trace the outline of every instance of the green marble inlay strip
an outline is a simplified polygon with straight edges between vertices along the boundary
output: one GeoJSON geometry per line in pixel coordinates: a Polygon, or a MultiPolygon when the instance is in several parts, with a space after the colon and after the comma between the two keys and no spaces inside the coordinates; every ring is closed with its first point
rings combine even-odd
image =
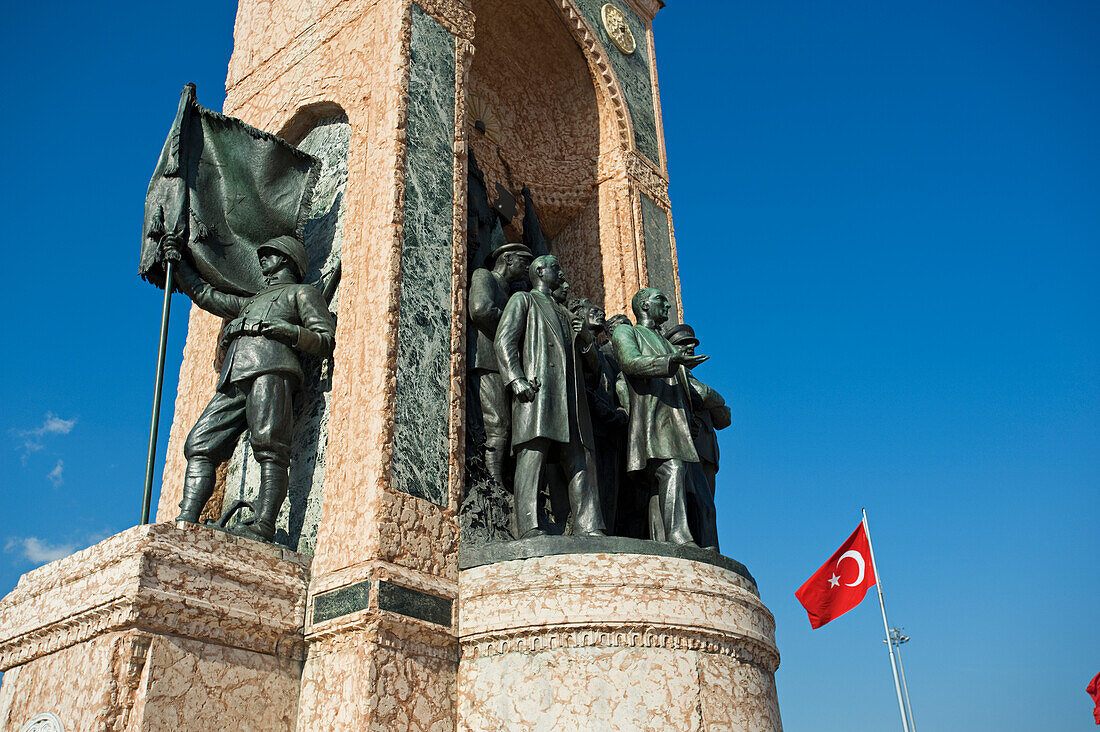
{"type": "Polygon", "coordinates": [[[676,305],[676,288],[668,214],[655,202],[643,193],[641,197],[642,220],[646,257],[647,278],[650,287],[656,287],[666,294],[672,305],[669,315],[669,323],[680,323],[680,318],[676,305]]]}
{"type": "Polygon", "coordinates": [[[370,581],[364,581],[316,595],[313,602],[312,623],[314,624],[322,622],[358,611],[366,609],[369,597],[370,581]]]}
{"type": "Polygon", "coordinates": [[[393,612],[435,624],[451,627],[452,601],[384,580],[379,580],[378,599],[379,609],[393,612]]]}
{"type": "Polygon", "coordinates": [[[636,47],[633,54],[626,55],[619,51],[607,33],[602,21],[601,10],[607,0],[576,0],[576,4],[591,27],[595,29],[598,38],[605,49],[623,92],[634,129],[635,144],[639,151],[656,164],[660,164],[657,128],[655,115],[648,43],[645,23],[621,0],[613,3],[623,14],[634,38],[636,47]]]}
{"type": "Polygon", "coordinates": [[[393,471],[394,488],[443,506],[447,504],[448,484],[453,215],[455,41],[447,30],[415,4],[412,9],[409,96],[405,174],[405,219],[402,242],[393,471]]]}

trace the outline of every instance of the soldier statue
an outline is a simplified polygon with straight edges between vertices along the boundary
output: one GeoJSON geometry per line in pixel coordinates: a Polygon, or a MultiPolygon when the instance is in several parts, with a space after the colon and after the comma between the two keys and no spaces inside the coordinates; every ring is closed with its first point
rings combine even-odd
{"type": "Polygon", "coordinates": [[[659,331],[669,315],[670,304],[664,293],[654,287],[637,291],[631,301],[637,324],[633,326],[619,325],[613,333],[614,348],[626,381],[628,400],[627,469],[650,487],[649,522],[651,539],[679,544],[694,544],[688,523],[685,492],[689,465],[700,461],[691,436],[689,387],[685,367],[692,367],[706,360],[706,356],[689,355],[668,342],[659,331]]]}
{"type": "Polygon", "coordinates": [[[308,268],[308,256],[302,242],[292,236],[279,236],[258,247],[257,256],[266,287],[251,297],[221,292],[202,280],[180,253],[179,242],[170,237],[165,240],[165,258],[177,262],[175,284],[201,308],[231,321],[224,327],[222,338],[226,350],[215,394],[187,437],[184,448],[187,465],[179,520],[197,523],[202,509],[214,491],[215,467],[229,458],[241,433],[250,429],[250,445],[260,467],[260,484],[252,522],[235,530],[239,535],[269,543],[274,538],[276,517],[288,491],[291,442],[293,427],[292,399],[303,378],[298,351],[326,358],[334,351],[335,322],[318,288],[300,283],[308,268]]]}
{"type": "MultiPolygon", "coordinates": [[[[697,379],[689,366],[686,370],[691,391],[692,413],[691,432],[700,463],[689,472],[689,491],[690,497],[689,516],[693,517],[692,527],[700,545],[718,552],[718,538],[715,503],[716,474],[719,468],[719,450],[716,431],[728,427],[731,423],[731,411],[718,391],[697,379]]],[[[686,324],[680,324],[669,329],[666,336],[671,344],[681,349],[689,355],[693,355],[699,342],[692,327],[686,324]]]]}
{"type": "Polygon", "coordinates": [[[524,539],[546,533],[539,509],[541,491],[546,482],[547,461],[555,455],[565,477],[574,535],[603,535],[604,526],[596,487],[593,453],[594,443],[589,413],[582,356],[593,373],[598,366],[592,336],[555,300],[554,292],[560,290],[565,276],[556,257],[547,254],[534,259],[529,268],[532,290],[512,295],[498,325],[495,345],[501,377],[512,394],[512,449],[516,456],[514,487],[517,538],[524,539]]]}
{"type": "Polygon", "coordinates": [[[471,277],[468,297],[469,317],[476,330],[471,350],[469,369],[474,389],[478,393],[486,438],[486,465],[492,478],[503,486],[503,466],[508,453],[511,429],[511,400],[499,371],[494,343],[500,319],[511,295],[513,283],[525,279],[532,257],[529,249],[521,243],[508,243],[491,252],[486,261],[488,268],[475,269],[471,277]]]}

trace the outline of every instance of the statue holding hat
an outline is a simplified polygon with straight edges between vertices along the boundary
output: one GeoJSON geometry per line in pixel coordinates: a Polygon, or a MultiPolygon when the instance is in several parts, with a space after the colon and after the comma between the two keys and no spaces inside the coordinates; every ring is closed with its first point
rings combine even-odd
{"type": "MultiPolygon", "coordinates": [[[[716,430],[724,429],[731,425],[731,410],[719,392],[695,377],[692,365],[686,365],[691,402],[691,436],[700,461],[688,467],[688,505],[689,523],[696,540],[701,546],[718,551],[718,540],[715,503],[716,474],[719,468],[719,450],[716,430]]],[[[668,341],[688,355],[693,356],[699,341],[692,327],[686,323],[672,326],[665,334],[668,341]]]]}

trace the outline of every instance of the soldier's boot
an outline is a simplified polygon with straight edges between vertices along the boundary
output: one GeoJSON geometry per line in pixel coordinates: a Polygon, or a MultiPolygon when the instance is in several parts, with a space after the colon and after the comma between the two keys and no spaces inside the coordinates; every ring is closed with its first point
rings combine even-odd
{"type": "Polygon", "coordinates": [[[254,504],[255,510],[255,519],[253,523],[239,527],[234,533],[247,538],[269,543],[274,539],[277,516],[288,491],[289,480],[288,469],[270,461],[262,461],[260,465],[260,477],[259,494],[254,504]]]}
{"type": "Polygon", "coordinates": [[[188,461],[183,488],[183,498],[179,505],[181,511],[175,520],[198,523],[202,509],[213,493],[215,485],[215,469],[212,463],[204,459],[193,459],[188,461]]]}

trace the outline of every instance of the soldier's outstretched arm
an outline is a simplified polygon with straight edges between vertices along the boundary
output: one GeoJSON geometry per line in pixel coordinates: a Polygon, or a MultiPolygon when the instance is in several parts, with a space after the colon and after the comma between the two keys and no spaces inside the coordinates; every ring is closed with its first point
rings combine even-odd
{"type": "Polygon", "coordinates": [[[298,328],[298,337],[294,347],[299,350],[323,358],[332,354],[335,342],[335,322],[320,291],[310,285],[299,288],[297,296],[297,303],[301,324],[298,328]]]}
{"type": "Polygon", "coordinates": [[[638,340],[633,327],[618,327],[614,332],[612,340],[616,356],[620,362],[621,371],[629,376],[640,377],[670,377],[677,366],[671,362],[671,354],[661,355],[642,355],[638,340]]]}

